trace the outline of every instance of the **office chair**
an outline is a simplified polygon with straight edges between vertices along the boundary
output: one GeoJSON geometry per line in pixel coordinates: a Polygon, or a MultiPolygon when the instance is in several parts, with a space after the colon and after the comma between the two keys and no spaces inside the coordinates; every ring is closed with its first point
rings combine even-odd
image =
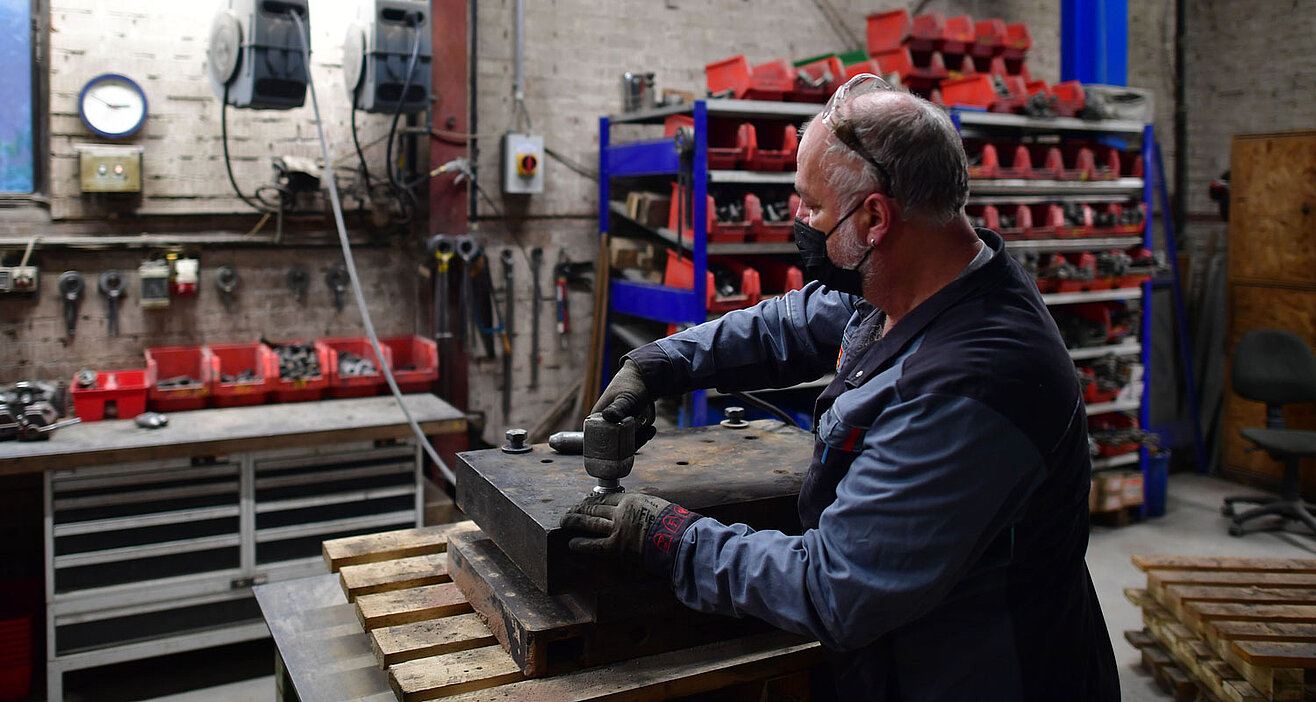
{"type": "Polygon", "coordinates": [[[1316,402],[1316,358],[1303,339],[1292,332],[1272,329],[1260,329],[1247,332],[1238,343],[1233,363],[1232,382],[1235,393],[1247,399],[1266,403],[1266,428],[1244,427],[1239,432],[1256,446],[1250,450],[1264,450],[1271,458],[1285,464],[1280,498],[1253,496],[1225,497],[1222,514],[1232,517],[1229,534],[1242,537],[1244,522],[1267,515],[1279,516],[1281,528],[1288,520],[1300,521],[1316,532],[1316,520],[1300,495],[1300,459],[1316,457],[1316,431],[1292,430],[1285,428],[1282,411],[1285,404],[1316,402]],[[1260,505],[1236,514],[1235,503],[1252,503],[1260,505]]]}

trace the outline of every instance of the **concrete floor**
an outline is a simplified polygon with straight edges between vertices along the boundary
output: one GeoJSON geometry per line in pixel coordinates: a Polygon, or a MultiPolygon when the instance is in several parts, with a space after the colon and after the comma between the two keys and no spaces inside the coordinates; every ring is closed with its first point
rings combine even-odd
{"type": "MultiPolygon", "coordinates": [[[[1227,521],[1219,512],[1222,497],[1228,494],[1247,494],[1251,491],[1235,484],[1196,474],[1171,475],[1166,516],[1119,528],[1093,527],[1087,558],[1114,645],[1125,702],[1168,701],[1140,666],[1140,654],[1124,640],[1123,631],[1141,628],[1140,612],[1123,597],[1124,588],[1145,586],[1145,576],[1130,563],[1133,554],[1161,554],[1316,558],[1316,538],[1286,532],[1259,532],[1238,539],[1227,535],[1227,521]]],[[[233,664],[225,683],[197,690],[152,697],[153,702],[255,702],[274,698],[272,667],[267,648],[252,650],[250,646],[227,656],[209,657],[196,664],[211,669],[233,664]]],[[[131,676],[127,679],[96,681],[91,689],[69,699],[142,699],[139,676],[135,685],[131,676]]],[[[196,671],[183,664],[170,672],[183,685],[196,678],[196,671]]],[[[171,666],[153,667],[152,676],[159,684],[162,670],[171,666]]]]}

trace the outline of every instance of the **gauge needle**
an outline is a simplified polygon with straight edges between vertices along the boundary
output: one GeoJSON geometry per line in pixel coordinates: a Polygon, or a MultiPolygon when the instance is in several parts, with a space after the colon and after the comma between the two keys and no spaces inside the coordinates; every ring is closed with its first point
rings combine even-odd
{"type": "Polygon", "coordinates": [[[115,104],[111,103],[100,97],[94,93],[90,93],[89,96],[104,104],[112,109],[121,109],[127,107],[127,105],[119,104],[115,104]]]}

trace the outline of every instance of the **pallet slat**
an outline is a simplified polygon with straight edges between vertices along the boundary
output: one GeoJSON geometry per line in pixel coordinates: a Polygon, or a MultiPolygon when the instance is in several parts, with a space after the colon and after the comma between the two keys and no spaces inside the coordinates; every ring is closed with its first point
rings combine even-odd
{"type": "Polygon", "coordinates": [[[391,666],[389,674],[390,685],[402,702],[418,702],[490,688],[522,680],[523,676],[518,665],[499,645],[494,645],[414,660],[391,666]]]}
{"type": "Polygon", "coordinates": [[[1246,641],[1235,641],[1232,645],[1236,653],[1244,660],[1254,665],[1285,668],[1316,668],[1316,643],[1306,642],[1246,641]]]}
{"type": "Polygon", "coordinates": [[[355,602],[358,620],[366,631],[388,626],[393,626],[472,612],[471,606],[458,588],[451,582],[396,591],[359,596],[355,602]]]}
{"type": "Polygon", "coordinates": [[[339,571],[340,583],[349,602],[353,602],[358,596],[448,582],[452,579],[449,574],[446,554],[436,553],[365,564],[343,566],[339,571]]]}
{"type": "Polygon", "coordinates": [[[324,541],[322,545],[322,555],[331,572],[338,572],[343,566],[377,562],[409,557],[446,552],[449,535],[454,532],[475,529],[473,522],[465,521],[444,525],[391,531],[324,541]]]}
{"type": "Polygon", "coordinates": [[[370,632],[372,648],[381,667],[387,667],[401,662],[497,644],[497,640],[475,613],[467,613],[437,619],[375,629],[370,632]]]}
{"type": "Polygon", "coordinates": [[[1135,566],[1144,571],[1153,570],[1190,570],[1205,571],[1218,570],[1242,572],[1316,573],[1316,559],[1215,557],[1153,556],[1136,555],[1131,558],[1135,566]]]}

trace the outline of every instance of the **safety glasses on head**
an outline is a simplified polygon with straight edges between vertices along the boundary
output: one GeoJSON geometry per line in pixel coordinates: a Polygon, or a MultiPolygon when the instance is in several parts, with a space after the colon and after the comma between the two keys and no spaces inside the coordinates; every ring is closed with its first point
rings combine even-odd
{"type": "Polygon", "coordinates": [[[886,167],[878,161],[864,145],[856,133],[853,124],[847,117],[849,104],[859,95],[893,89],[883,78],[871,73],[863,73],[855,76],[838,88],[829,100],[820,115],[821,120],[828,127],[838,140],[872,165],[882,178],[886,186],[886,195],[891,196],[893,182],[890,174],[886,167]]]}

